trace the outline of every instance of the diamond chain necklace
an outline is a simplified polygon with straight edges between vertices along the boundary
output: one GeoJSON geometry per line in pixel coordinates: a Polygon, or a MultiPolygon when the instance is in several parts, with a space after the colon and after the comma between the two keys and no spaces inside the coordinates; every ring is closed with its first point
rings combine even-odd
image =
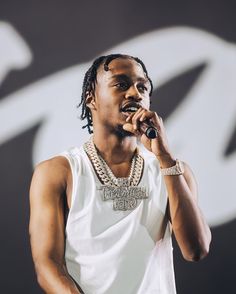
{"type": "Polygon", "coordinates": [[[84,149],[89,156],[96,171],[103,184],[100,189],[101,189],[103,193],[102,198],[104,201],[109,200],[113,200],[113,210],[129,210],[134,209],[137,205],[137,199],[143,199],[148,197],[145,187],[137,187],[142,175],[144,163],[144,159],[138,154],[135,154],[132,159],[130,174],[127,178],[116,178],[111,170],[105,161],[102,157],[97,151],[95,146],[93,142],[93,137],[91,137],[89,141],[84,144],[84,149]]]}

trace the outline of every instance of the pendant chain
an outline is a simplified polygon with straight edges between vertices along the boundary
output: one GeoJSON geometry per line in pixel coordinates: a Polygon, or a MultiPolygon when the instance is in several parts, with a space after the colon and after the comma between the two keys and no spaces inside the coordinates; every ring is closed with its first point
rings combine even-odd
{"type": "Polygon", "coordinates": [[[132,210],[136,208],[140,200],[149,198],[148,197],[147,189],[145,187],[137,186],[141,178],[143,170],[144,163],[144,159],[137,153],[133,156],[131,165],[131,169],[128,178],[116,178],[104,159],[102,157],[97,151],[95,146],[93,142],[93,137],[91,137],[90,140],[83,145],[85,151],[88,155],[91,160],[94,167],[100,179],[103,183],[99,189],[102,190],[102,200],[105,201],[109,200],[113,200],[113,208],[115,211],[119,210],[123,211],[132,210]]]}
{"type": "Polygon", "coordinates": [[[97,151],[95,146],[93,142],[93,138],[91,137],[89,141],[84,144],[84,150],[86,151],[90,158],[92,162],[97,173],[104,184],[104,185],[115,186],[137,186],[141,178],[142,174],[144,161],[142,157],[138,154],[137,153],[133,156],[129,176],[126,178],[119,178],[115,177],[115,176],[106,162],[97,151]]]}

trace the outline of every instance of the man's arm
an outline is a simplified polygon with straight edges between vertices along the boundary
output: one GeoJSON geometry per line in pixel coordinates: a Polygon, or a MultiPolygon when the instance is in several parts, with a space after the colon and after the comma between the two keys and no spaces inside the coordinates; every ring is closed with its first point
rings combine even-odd
{"type": "MultiPolygon", "coordinates": [[[[196,182],[190,169],[185,163],[185,171],[183,175],[173,176],[164,176],[169,198],[169,214],[175,236],[182,253],[185,259],[191,261],[196,261],[206,256],[209,250],[209,246],[211,241],[211,232],[202,214],[197,202],[197,191],[196,182]]],[[[172,167],[176,164],[175,160],[170,151],[166,134],[162,118],[158,116],[156,112],[151,111],[144,108],[140,107],[136,112],[127,117],[126,122],[123,126],[124,129],[135,134],[139,137],[144,146],[156,156],[162,168],[172,167]],[[151,121],[158,131],[158,135],[157,138],[150,140],[146,135],[139,131],[139,123],[146,120],[151,121]]]]}
{"type": "Polygon", "coordinates": [[[38,165],[35,170],[32,180],[30,190],[30,217],[29,230],[32,254],[38,282],[41,287],[46,293],[55,294],[76,294],[80,293],[74,282],[67,272],[64,259],[65,241],[64,199],[67,188],[67,179],[71,176],[68,161],[62,157],[56,157],[38,165]]]}
{"type": "MultiPolygon", "coordinates": [[[[169,218],[172,224],[172,228],[184,258],[190,261],[197,261],[205,257],[208,253],[211,240],[211,232],[202,214],[197,202],[197,185],[193,174],[189,166],[184,162],[184,174],[175,176],[164,176],[165,183],[167,188],[168,196],[168,208],[169,218]]],[[[161,166],[163,168],[169,167],[175,165],[175,160],[170,155],[166,156],[159,156],[158,159],[161,166]]]]}

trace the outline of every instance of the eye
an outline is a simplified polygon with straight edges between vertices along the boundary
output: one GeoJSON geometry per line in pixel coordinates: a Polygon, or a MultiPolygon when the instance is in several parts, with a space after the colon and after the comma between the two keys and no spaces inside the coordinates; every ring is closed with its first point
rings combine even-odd
{"type": "Polygon", "coordinates": [[[138,87],[138,89],[142,90],[143,92],[146,91],[147,91],[147,87],[143,84],[139,84],[138,87]]]}
{"type": "Polygon", "coordinates": [[[116,87],[122,90],[124,90],[128,89],[128,83],[124,82],[120,82],[114,85],[116,86],[116,87]]]}

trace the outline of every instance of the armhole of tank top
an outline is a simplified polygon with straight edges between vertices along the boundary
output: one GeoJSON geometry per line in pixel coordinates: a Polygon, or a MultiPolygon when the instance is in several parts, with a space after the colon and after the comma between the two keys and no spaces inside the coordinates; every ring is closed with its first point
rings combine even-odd
{"type": "Polygon", "coordinates": [[[168,193],[167,195],[167,201],[165,214],[165,218],[168,226],[169,226],[170,233],[172,236],[172,230],[173,232],[172,228],[172,224],[169,218],[169,210],[168,212],[169,206],[169,202],[168,193]]]}
{"type": "Polygon", "coordinates": [[[71,201],[69,211],[69,213],[73,205],[75,196],[75,189],[76,169],[77,161],[76,163],[76,158],[72,155],[70,151],[64,151],[66,152],[62,152],[60,155],[65,157],[68,160],[71,172],[72,178],[72,182],[71,197],[71,201]]]}

